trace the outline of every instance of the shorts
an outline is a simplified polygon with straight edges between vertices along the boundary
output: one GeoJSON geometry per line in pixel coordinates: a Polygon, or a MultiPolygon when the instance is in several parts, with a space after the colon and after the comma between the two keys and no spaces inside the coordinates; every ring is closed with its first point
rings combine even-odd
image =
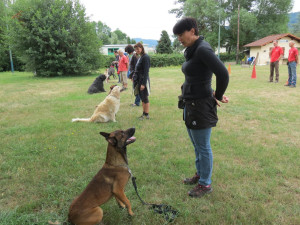
{"type": "Polygon", "coordinates": [[[145,103],[149,103],[148,95],[148,91],[146,86],[145,89],[143,91],[139,90],[139,95],[141,99],[142,102],[145,103]]]}
{"type": "Polygon", "coordinates": [[[120,76],[122,84],[127,84],[127,71],[120,71],[120,76]]]}

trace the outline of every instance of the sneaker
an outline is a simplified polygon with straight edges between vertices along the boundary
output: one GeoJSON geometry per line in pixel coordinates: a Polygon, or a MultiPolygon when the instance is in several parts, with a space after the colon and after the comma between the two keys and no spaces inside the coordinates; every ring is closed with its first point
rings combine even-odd
{"type": "Polygon", "coordinates": [[[195,175],[191,178],[185,178],[183,181],[184,184],[190,185],[197,184],[200,178],[200,177],[196,172],[195,175]]]}
{"type": "Polygon", "coordinates": [[[200,198],[204,196],[206,194],[208,194],[212,192],[214,190],[211,187],[211,185],[206,186],[198,184],[198,185],[193,188],[193,189],[188,192],[188,195],[191,197],[200,198]]]}
{"type": "Polygon", "coordinates": [[[139,117],[138,116],[139,120],[150,119],[149,115],[147,115],[147,116],[143,114],[143,115],[139,117]]]}
{"type": "Polygon", "coordinates": [[[290,88],[296,88],[296,85],[290,85],[290,88]]]}
{"type": "Polygon", "coordinates": [[[274,82],[270,80],[270,81],[267,82],[274,82]]]}
{"type": "Polygon", "coordinates": [[[278,82],[276,79],[275,83],[279,83],[278,82]]]}
{"type": "Polygon", "coordinates": [[[292,85],[288,84],[285,84],[284,86],[288,86],[287,87],[292,85]]]}
{"type": "Polygon", "coordinates": [[[131,107],[136,107],[140,105],[137,105],[133,103],[134,104],[130,104],[131,107]]]}

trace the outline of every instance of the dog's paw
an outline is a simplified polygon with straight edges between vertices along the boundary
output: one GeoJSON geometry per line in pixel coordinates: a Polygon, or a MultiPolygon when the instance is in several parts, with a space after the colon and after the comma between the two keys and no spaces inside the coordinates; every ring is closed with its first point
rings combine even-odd
{"type": "Polygon", "coordinates": [[[131,209],[130,211],[129,209],[128,213],[130,216],[134,216],[134,214],[131,209]]]}
{"type": "Polygon", "coordinates": [[[77,119],[75,118],[71,120],[73,121],[71,122],[76,122],[77,119]]]}
{"type": "Polygon", "coordinates": [[[124,209],[126,208],[125,204],[121,203],[118,203],[119,207],[119,208],[124,209]]]}

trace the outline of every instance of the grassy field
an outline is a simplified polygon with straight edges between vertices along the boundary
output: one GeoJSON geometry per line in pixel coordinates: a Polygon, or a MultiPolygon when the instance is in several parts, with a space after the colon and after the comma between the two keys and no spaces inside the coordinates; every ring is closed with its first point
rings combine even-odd
{"type": "MultiPolygon", "coordinates": [[[[132,108],[128,105],[134,101],[130,90],[122,93],[120,110],[117,116],[117,123],[96,124],[92,123],[71,123],[71,119],[77,117],[89,117],[97,104],[105,98],[105,93],[91,95],[87,94],[87,89],[96,76],[65,78],[35,78],[29,73],[0,73],[0,225],[19,225],[48,224],[48,220],[66,222],[69,205],[76,195],[80,194],[104,163],[107,144],[103,137],[99,135],[100,131],[110,132],[119,129],[136,128],[136,142],[128,147],[129,166],[136,177],[140,195],[147,202],[169,204],[181,212],[172,224],[300,224],[300,168],[299,164],[300,148],[300,86],[296,88],[283,87],[287,77],[287,66],[280,66],[280,83],[268,83],[269,66],[256,67],[257,79],[251,79],[252,68],[243,68],[239,66],[231,66],[230,84],[226,93],[231,102],[218,108],[219,122],[212,134],[212,145],[214,156],[213,193],[201,199],[191,199],[186,194],[192,187],[183,185],[180,180],[194,174],[194,152],[182,119],[182,111],[177,108],[177,97],[180,93],[180,86],[184,79],[180,67],[156,68],[150,70],[152,90],[150,98],[150,121],[140,121],[136,118],[142,114],[141,107],[132,108]]],[[[126,194],[131,202],[135,215],[131,218],[127,216],[127,211],[120,210],[113,199],[102,206],[104,213],[104,223],[114,225],[164,224],[164,217],[154,213],[140,203],[130,181],[126,188],[126,194]]],[[[113,82],[104,86],[107,91],[113,82]]]]}

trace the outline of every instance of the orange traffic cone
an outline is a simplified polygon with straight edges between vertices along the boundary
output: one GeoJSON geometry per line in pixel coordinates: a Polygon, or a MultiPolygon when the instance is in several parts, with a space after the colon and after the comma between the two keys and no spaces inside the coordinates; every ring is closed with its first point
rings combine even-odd
{"type": "Polygon", "coordinates": [[[252,76],[251,77],[252,79],[256,79],[256,73],[255,64],[253,67],[252,76]]]}
{"type": "Polygon", "coordinates": [[[228,68],[228,72],[230,76],[231,74],[231,65],[229,63],[228,68]]]}

